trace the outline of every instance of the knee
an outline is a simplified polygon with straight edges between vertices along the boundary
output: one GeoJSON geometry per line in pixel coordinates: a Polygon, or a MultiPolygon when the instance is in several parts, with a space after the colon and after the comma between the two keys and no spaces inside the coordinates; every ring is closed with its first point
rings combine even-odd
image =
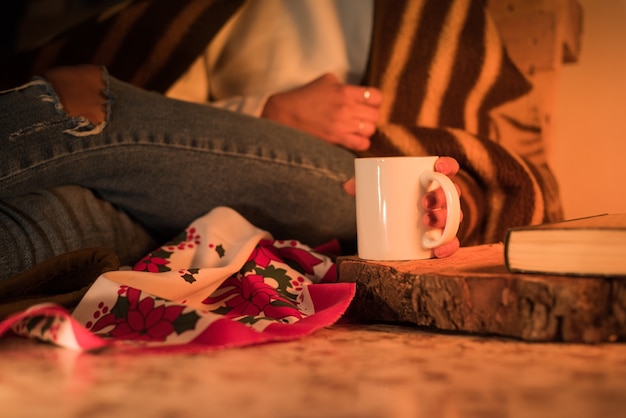
{"type": "Polygon", "coordinates": [[[43,77],[48,80],[53,87],[59,98],[65,110],[70,116],[77,117],[82,116],[88,120],[93,124],[99,124],[104,122],[106,118],[106,99],[104,93],[105,88],[102,71],[100,67],[93,65],[60,67],[48,70],[44,73],[43,77]]]}

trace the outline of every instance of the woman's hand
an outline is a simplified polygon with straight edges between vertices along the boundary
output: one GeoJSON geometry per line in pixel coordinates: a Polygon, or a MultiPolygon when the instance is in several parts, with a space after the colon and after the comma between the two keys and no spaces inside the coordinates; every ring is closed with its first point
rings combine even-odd
{"type": "MultiPolygon", "coordinates": [[[[422,199],[421,205],[427,211],[423,218],[424,225],[430,228],[444,228],[447,218],[446,201],[444,193],[440,187],[425,194],[422,199]]],[[[452,179],[458,172],[460,168],[458,163],[453,157],[440,157],[435,163],[435,171],[444,174],[452,179]]],[[[460,247],[460,242],[456,236],[453,240],[434,249],[434,255],[438,258],[442,258],[450,256],[460,247]]],[[[349,194],[355,196],[355,181],[354,177],[344,183],[344,190],[349,194]]],[[[457,190],[460,196],[460,190],[457,185],[457,190]]],[[[461,211],[461,221],[463,215],[461,211]]]]}
{"type": "Polygon", "coordinates": [[[354,151],[364,151],[370,147],[370,138],[376,129],[382,97],[381,92],[376,88],[342,84],[335,75],[328,73],[301,87],[271,96],[265,106],[261,116],[301,130],[316,136],[330,143],[338,145],[354,151]]]}
{"type": "MultiPolygon", "coordinates": [[[[440,187],[425,194],[422,199],[422,207],[428,211],[424,216],[424,224],[430,228],[444,228],[447,217],[446,201],[444,193],[440,187]]],[[[435,163],[435,171],[444,174],[452,179],[458,172],[460,168],[458,163],[454,158],[448,157],[440,157],[435,163]]],[[[453,240],[434,249],[434,253],[435,257],[440,258],[448,257],[458,250],[460,243],[457,236],[453,240]]],[[[460,188],[455,184],[455,185],[460,196],[460,188]]],[[[461,210],[461,221],[463,214],[461,210]]]]}

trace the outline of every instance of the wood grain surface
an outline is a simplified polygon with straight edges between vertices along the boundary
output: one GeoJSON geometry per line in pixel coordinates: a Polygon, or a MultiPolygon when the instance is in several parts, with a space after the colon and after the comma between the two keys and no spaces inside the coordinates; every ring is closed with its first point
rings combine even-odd
{"type": "Polygon", "coordinates": [[[364,261],[356,257],[341,257],[338,261],[339,281],[357,283],[357,292],[348,314],[358,319],[388,322],[402,322],[444,330],[483,334],[492,334],[517,338],[528,341],[556,341],[593,343],[626,340],[626,278],[600,278],[547,275],[513,274],[504,267],[503,244],[493,244],[461,248],[451,257],[443,259],[385,262],[364,261]]]}

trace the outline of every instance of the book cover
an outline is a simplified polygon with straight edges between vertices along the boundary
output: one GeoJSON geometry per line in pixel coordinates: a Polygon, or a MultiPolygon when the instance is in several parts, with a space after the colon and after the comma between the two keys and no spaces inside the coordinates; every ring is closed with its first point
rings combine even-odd
{"type": "Polygon", "coordinates": [[[585,276],[626,276],[626,213],[615,213],[598,215],[559,222],[532,226],[518,227],[509,229],[505,237],[505,265],[510,272],[555,274],[585,276]]]}

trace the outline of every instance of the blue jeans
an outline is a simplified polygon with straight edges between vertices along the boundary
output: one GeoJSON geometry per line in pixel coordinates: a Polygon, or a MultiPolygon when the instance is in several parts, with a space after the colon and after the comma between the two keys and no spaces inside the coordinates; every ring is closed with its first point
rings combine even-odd
{"type": "Polygon", "coordinates": [[[294,238],[312,246],[333,238],[352,243],[356,237],[354,199],[343,191],[342,185],[353,173],[354,154],[308,135],[271,122],[201,105],[172,100],[158,94],[142,90],[111,77],[104,70],[105,94],[107,99],[106,122],[95,126],[83,118],[70,117],[64,110],[51,85],[41,78],[0,95],[0,280],[59,253],[95,245],[113,248],[124,262],[131,262],[151,249],[155,243],[171,238],[196,218],[221,205],[235,209],[255,225],[272,233],[275,238],[294,238]]]}

